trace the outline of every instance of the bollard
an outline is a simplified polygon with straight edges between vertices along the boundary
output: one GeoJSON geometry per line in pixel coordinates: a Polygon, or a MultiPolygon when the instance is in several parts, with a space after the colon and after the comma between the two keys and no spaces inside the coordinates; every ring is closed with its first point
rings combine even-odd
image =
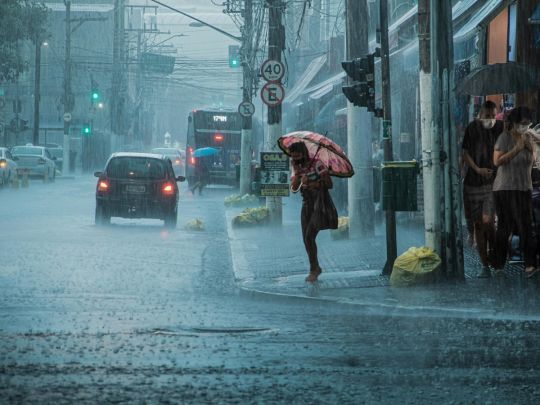
{"type": "Polygon", "coordinates": [[[19,180],[18,173],[15,173],[12,180],[11,187],[14,189],[18,189],[19,187],[19,180]]]}
{"type": "Polygon", "coordinates": [[[29,171],[25,169],[25,170],[22,171],[22,184],[21,184],[23,188],[28,188],[29,185],[28,174],[29,171]]]}
{"type": "Polygon", "coordinates": [[[44,172],[43,181],[44,183],[48,183],[49,181],[49,175],[48,170],[45,170],[44,172]]]}

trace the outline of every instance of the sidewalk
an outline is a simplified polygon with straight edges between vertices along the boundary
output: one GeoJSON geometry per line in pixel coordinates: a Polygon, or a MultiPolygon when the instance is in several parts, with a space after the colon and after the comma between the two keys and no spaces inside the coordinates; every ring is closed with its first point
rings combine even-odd
{"type": "MultiPolygon", "coordinates": [[[[383,226],[378,227],[375,237],[332,241],[329,231],[323,231],[318,235],[319,258],[323,273],[320,277],[318,292],[308,288],[304,280],[308,272],[309,266],[302,240],[299,221],[301,200],[298,196],[283,199],[283,226],[279,228],[266,227],[242,228],[233,228],[231,224],[233,217],[241,212],[243,208],[226,208],[226,219],[236,283],[243,291],[252,294],[262,294],[269,298],[310,299],[360,306],[370,311],[386,314],[398,314],[490,318],[525,319],[540,320],[540,279],[527,280],[522,277],[522,267],[515,265],[508,265],[505,276],[477,280],[476,275],[481,268],[475,252],[467,248],[465,252],[466,283],[444,284],[407,288],[391,288],[389,278],[380,274],[386,260],[386,245],[383,226]]],[[[412,246],[422,246],[424,241],[423,230],[420,224],[398,225],[398,256],[412,246]]]]}

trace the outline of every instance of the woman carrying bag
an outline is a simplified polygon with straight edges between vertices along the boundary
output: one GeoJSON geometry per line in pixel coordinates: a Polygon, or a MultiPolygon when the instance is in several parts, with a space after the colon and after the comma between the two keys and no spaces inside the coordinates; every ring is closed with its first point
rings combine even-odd
{"type": "Polygon", "coordinates": [[[305,281],[315,283],[322,271],[318,261],[316,238],[320,230],[329,229],[338,229],[338,215],[329,192],[333,185],[328,169],[317,157],[311,159],[304,143],[298,142],[292,144],[289,148],[293,169],[293,174],[291,180],[291,191],[295,193],[300,191],[303,198],[301,221],[303,239],[310,265],[310,272],[305,281]]]}

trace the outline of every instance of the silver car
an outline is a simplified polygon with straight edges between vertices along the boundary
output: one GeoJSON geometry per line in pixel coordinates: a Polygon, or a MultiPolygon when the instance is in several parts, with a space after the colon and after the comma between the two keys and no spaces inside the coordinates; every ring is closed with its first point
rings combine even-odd
{"type": "Polygon", "coordinates": [[[171,161],[175,175],[178,176],[185,176],[185,152],[181,150],[174,148],[154,148],[151,153],[160,154],[166,156],[171,161]]]}
{"type": "Polygon", "coordinates": [[[0,187],[7,185],[14,179],[16,175],[17,165],[13,159],[13,157],[8,149],[0,146],[0,187]]]}
{"type": "Polygon", "coordinates": [[[25,146],[16,146],[11,149],[11,152],[17,164],[19,169],[29,169],[29,176],[38,176],[43,177],[47,173],[50,180],[54,181],[56,174],[56,169],[55,160],[57,159],[52,156],[47,148],[40,146],[27,145],[25,146]]]}

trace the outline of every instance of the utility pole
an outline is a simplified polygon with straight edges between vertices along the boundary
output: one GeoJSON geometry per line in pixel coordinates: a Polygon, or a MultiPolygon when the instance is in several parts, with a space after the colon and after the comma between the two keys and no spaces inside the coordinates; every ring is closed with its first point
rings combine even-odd
{"type": "Polygon", "coordinates": [[[63,150],[63,157],[62,174],[65,175],[69,173],[70,165],[70,119],[66,119],[68,114],[71,114],[74,104],[73,96],[71,90],[71,63],[70,59],[71,37],[71,0],[64,0],[66,11],[66,17],[65,22],[66,34],[64,70],[64,127],[63,150]]]}
{"type": "Polygon", "coordinates": [[[111,87],[111,101],[110,112],[111,132],[116,136],[121,135],[125,135],[125,119],[124,114],[126,90],[125,85],[124,44],[125,12],[124,8],[125,0],[114,0],[114,26],[113,49],[113,71],[111,87]]]}
{"type": "Polygon", "coordinates": [[[440,178],[441,174],[440,159],[440,137],[438,132],[433,130],[432,92],[431,33],[431,20],[430,0],[419,0],[418,7],[419,46],[420,68],[419,78],[421,121],[422,165],[423,184],[425,241],[426,246],[434,250],[440,255],[441,251],[441,197],[440,178]]]}
{"type": "Polygon", "coordinates": [[[42,43],[40,38],[36,35],[35,42],[35,69],[34,92],[34,115],[33,138],[33,144],[38,146],[39,142],[39,132],[40,118],[39,114],[40,100],[40,84],[41,62],[41,49],[42,43]]]}
{"type": "MultiPolygon", "coordinates": [[[[282,22],[282,18],[284,6],[282,0],[267,0],[269,11],[268,48],[268,59],[272,60],[281,61],[281,54],[284,48],[285,32],[282,22]]],[[[282,106],[278,105],[273,107],[268,106],[268,128],[267,151],[278,151],[277,141],[282,134],[282,106]]],[[[282,225],[282,197],[266,197],[266,206],[269,211],[270,222],[274,225],[282,225]]]]}
{"type": "Polygon", "coordinates": [[[459,176],[459,148],[452,118],[455,103],[454,94],[454,66],[453,43],[453,31],[451,7],[447,2],[432,0],[431,5],[431,17],[433,40],[432,48],[433,84],[433,102],[434,132],[442,134],[444,149],[444,246],[443,256],[447,277],[457,279],[464,279],[464,268],[461,214],[462,210],[461,187],[459,176]]]}
{"type": "MultiPolygon", "coordinates": [[[[383,111],[383,135],[384,161],[393,161],[392,133],[391,108],[390,71],[389,39],[388,26],[388,0],[380,0],[380,26],[381,48],[382,105],[383,111]]],[[[391,274],[394,262],[397,256],[396,225],[395,211],[386,210],[386,230],[387,252],[387,260],[383,272],[386,275],[391,274]]]]}
{"type": "MultiPolygon", "coordinates": [[[[243,75],[243,103],[252,103],[253,72],[252,71],[252,55],[253,51],[252,47],[253,21],[253,0],[244,0],[244,25],[242,35],[242,47],[241,52],[243,75]]],[[[251,169],[252,137],[252,115],[242,117],[243,123],[242,127],[241,142],[240,175],[240,194],[243,195],[251,193],[251,169]]]]}
{"type": "MultiPolygon", "coordinates": [[[[372,139],[371,116],[366,107],[357,107],[348,101],[347,118],[347,152],[356,173],[352,178],[348,179],[348,199],[349,231],[351,236],[370,236],[374,234],[374,220],[375,214],[373,196],[372,139]]],[[[347,60],[366,57],[369,52],[368,43],[368,13],[367,0],[346,0],[346,34],[347,60]]]]}

